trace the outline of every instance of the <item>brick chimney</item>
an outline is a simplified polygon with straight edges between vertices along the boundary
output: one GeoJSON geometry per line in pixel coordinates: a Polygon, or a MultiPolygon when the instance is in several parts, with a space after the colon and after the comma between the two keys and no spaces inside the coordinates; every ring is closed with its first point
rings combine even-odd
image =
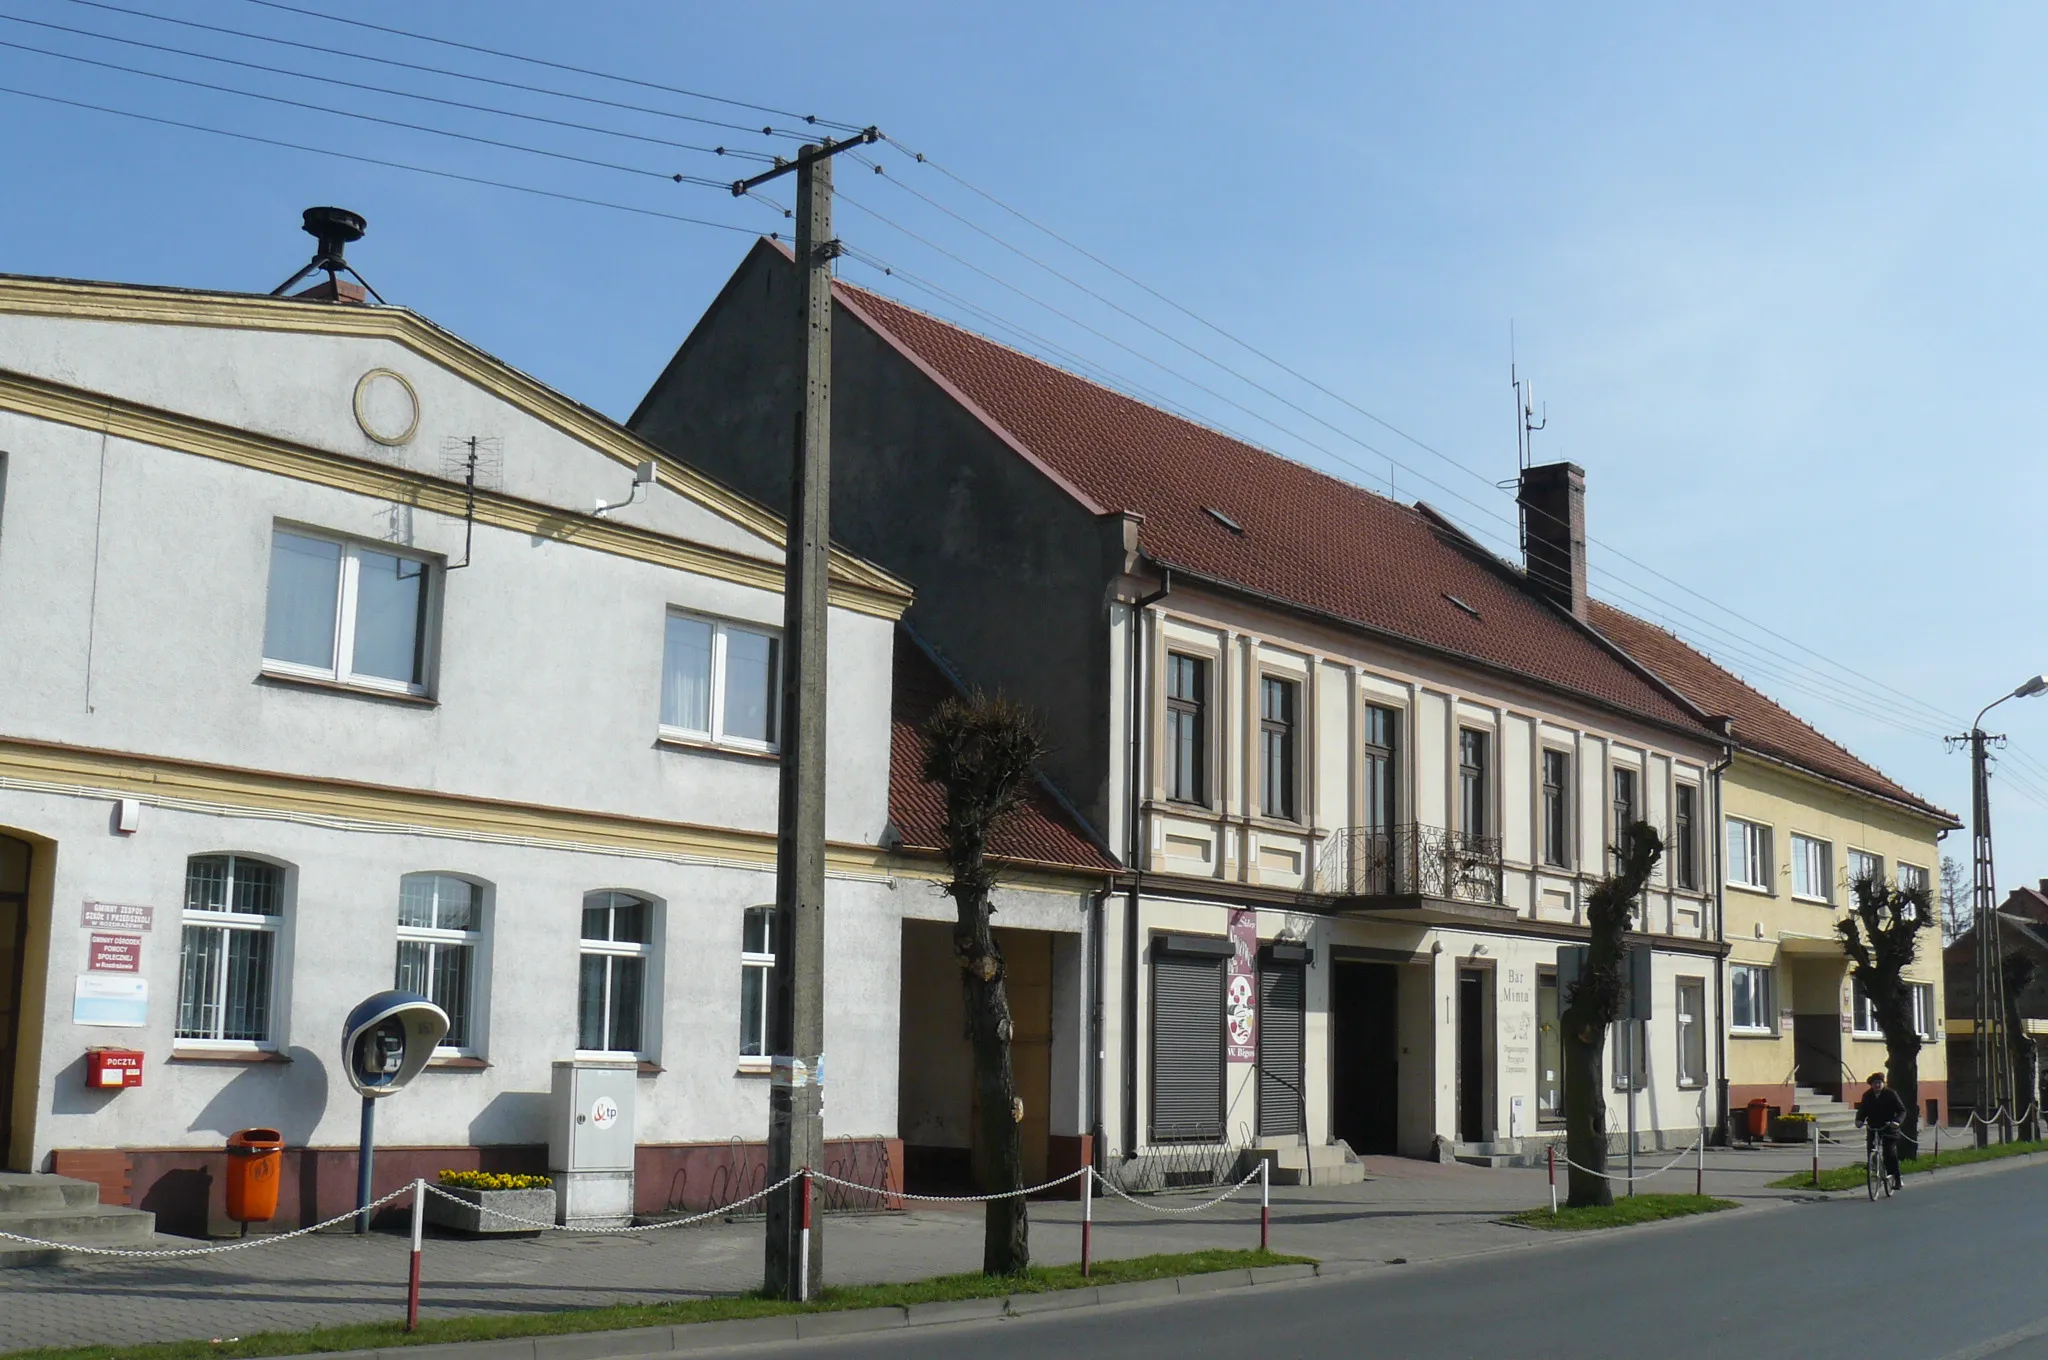
{"type": "Polygon", "coordinates": [[[1522,512],[1526,576],[1539,592],[1583,621],[1587,618],[1587,576],[1584,469],[1566,462],[1528,467],[1521,474],[1518,497],[1522,512]]]}

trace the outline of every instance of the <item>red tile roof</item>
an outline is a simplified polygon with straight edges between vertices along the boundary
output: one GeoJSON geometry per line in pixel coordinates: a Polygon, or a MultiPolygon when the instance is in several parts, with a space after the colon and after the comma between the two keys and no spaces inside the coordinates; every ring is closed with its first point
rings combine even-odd
{"type": "MultiPolygon", "coordinates": [[[[943,786],[922,777],[927,745],[921,731],[923,723],[944,699],[958,693],[957,688],[911,636],[898,629],[894,658],[889,809],[891,819],[909,850],[938,852],[945,810],[943,786]]],[[[1102,873],[1114,872],[1121,866],[1092,840],[1073,815],[1042,785],[1034,789],[1030,798],[991,838],[991,853],[1008,861],[1102,873]]]]}
{"type": "Polygon", "coordinates": [[[1952,826],[1960,825],[1952,814],[1920,798],[1669,632],[1603,602],[1592,601],[1590,620],[1604,635],[1710,716],[1732,718],[1734,737],[1742,747],[1904,805],[1952,826]]]}
{"type": "Polygon", "coordinates": [[[1094,511],[1140,513],[1142,551],[1158,563],[1547,684],[1625,712],[1705,734],[1698,716],[1521,583],[1519,574],[1423,508],[1409,507],[1126,396],[865,289],[839,283],[840,303],[916,363],[1016,449],[1094,511]],[[1210,511],[1219,511],[1240,529],[1235,531],[1210,511]]]}

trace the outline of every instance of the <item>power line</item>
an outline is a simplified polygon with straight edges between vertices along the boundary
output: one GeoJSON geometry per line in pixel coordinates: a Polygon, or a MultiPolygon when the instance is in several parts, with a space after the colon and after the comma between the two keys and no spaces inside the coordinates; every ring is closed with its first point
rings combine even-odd
{"type": "Polygon", "coordinates": [[[265,73],[409,99],[687,151],[773,163],[770,153],[686,143],[610,128],[349,80],[292,68],[242,60],[196,50],[165,45],[2,13],[0,20],[265,73]]]}
{"type": "Polygon", "coordinates": [[[483,84],[533,94],[537,94],[749,134],[782,137],[799,140],[811,134],[768,127],[753,127],[650,106],[635,104],[386,57],[353,52],[321,44],[311,43],[139,10],[101,0],[67,0],[76,5],[289,48],[483,84]]]}
{"type": "Polygon", "coordinates": [[[767,106],[622,75],[594,70],[556,61],[509,52],[281,3],[277,0],[245,0],[270,9],[501,58],[731,106],[845,131],[859,131],[861,126],[782,110],[767,106]]]}
{"type": "Polygon", "coordinates": [[[0,39],[0,47],[21,51],[197,88],[324,114],[342,117],[635,175],[729,191],[728,184],[706,177],[664,172],[415,123],[326,106],[150,70],[0,39]]]}
{"type": "MultiPolygon", "coordinates": [[[[151,114],[0,85],[1,93],[244,141],[442,178],[687,224],[737,232],[753,236],[763,235],[758,229],[525,185],[208,126],[151,114]]],[[[780,239],[780,233],[766,233],[773,239],[780,239]]]]}

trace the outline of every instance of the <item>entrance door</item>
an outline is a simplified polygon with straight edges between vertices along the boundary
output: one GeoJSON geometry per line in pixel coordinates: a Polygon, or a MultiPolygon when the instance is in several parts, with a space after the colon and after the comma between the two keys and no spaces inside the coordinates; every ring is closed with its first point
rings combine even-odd
{"type": "Polygon", "coordinates": [[[1457,1122],[1460,1140],[1469,1143],[1484,1142],[1488,1133],[1484,1097],[1485,1021],[1485,974],[1478,970],[1460,970],[1458,975],[1457,1036],[1457,1122]]]}
{"type": "Polygon", "coordinates": [[[1257,1026],[1259,1080],[1258,1085],[1257,1125],[1260,1137],[1298,1136],[1306,1133],[1304,1106],[1305,1048],[1305,969],[1301,963],[1262,961],[1259,975],[1260,997],[1257,1026]]]}
{"type": "Polygon", "coordinates": [[[1333,1048],[1332,1132],[1359,1154],[1393,1155],[1397,1150],[1398,1126],[1397,965],[1339,961],[1333,969],[1330,1034],[1333,1048]]]}
{"type": "Polygon", "coordinates": [[[30,846],[20,841],[0,835],[0,1168],[6,1165],[11,1145],[14,1084],[23,989],[28,919],[27,899],[30,865],[30,846]]]}

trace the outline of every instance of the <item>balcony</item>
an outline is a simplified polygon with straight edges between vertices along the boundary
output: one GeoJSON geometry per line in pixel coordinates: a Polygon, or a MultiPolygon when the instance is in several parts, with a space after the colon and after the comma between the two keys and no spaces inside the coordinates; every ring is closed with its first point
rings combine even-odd
{"type": "Polygon", "coordinates": [[[1347,828],[1333,833],[1319,848],[1314,889],[1317,894],[1362,906],[1420,899],[1499,908],[1503,900],[1503,864],[1500,838],[1479,836],[1419,823],[1407,823],[1385,829],[1347,828]]]}

